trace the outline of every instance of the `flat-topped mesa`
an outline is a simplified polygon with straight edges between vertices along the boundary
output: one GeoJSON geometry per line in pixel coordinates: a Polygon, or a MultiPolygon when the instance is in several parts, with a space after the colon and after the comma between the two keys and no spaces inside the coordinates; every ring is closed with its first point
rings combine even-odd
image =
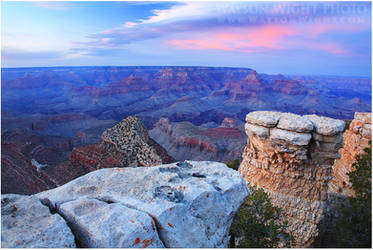
{"type": "Polygon", "coordinates": [[[295,237],[298,246],[311,246],[319,232],[319,225],[325,214],[328,184],[331,177],[333,162],[339,157],[338,150],[342,144],[342,132],[345,126],[344,121],[313,115],[300,115],[270,111],[256,111],[247,114],[245,128],[248,138],[248,142],[243,154],[243,160],[239,168],[240,173],[249,182],[263,188],[270,193],[274,204],[280,207],[289,223],[289,229],[295,237]]]}

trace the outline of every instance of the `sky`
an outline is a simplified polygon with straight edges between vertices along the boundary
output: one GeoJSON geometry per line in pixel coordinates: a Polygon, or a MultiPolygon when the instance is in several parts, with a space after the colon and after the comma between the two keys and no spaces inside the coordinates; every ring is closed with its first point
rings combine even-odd
{"type": "Polygon", "coordinates": [[[113,2],[19,2],[1,1],[1,67],[96,66],[215,66],[252,68],[261,73],[278,74],[329,75],[354,76],[371,76],[371,2],[253,2],[249,1],[213,2],[209,1],[201,2],[163,2],[149,1],[113,2]]]}

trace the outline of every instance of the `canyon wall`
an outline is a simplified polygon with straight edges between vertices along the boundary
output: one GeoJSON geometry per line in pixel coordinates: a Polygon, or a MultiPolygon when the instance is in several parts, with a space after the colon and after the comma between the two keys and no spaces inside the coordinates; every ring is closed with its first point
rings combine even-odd
{"type": "Polygon", "coordinates": [[[230,161],[236,158],[241,158],[242,153],[246,142],[246,136],[243,130],[243,124],[240,120],[226,117],[220,125],[213,122],[208,123],[198,126],[196,126],[189,122],[183,122],[171,123],[168,118],[160,118],[153,129],[149,131],[149,135],[167,151],[169,155],[179,161],[184,160],[207,160],[223,162],[230,161]]]}
{"type": "Polygon", "coordinates": [[[340,217],[340,208],[348,203],[348,197],[356,195],[349,180],[348,173],[355,170],[353,166],[356,161],[358,155],[366,154],[364,149],[372,146],[370,145],[371,137],[371,113],[360,113],[356,112],[354,118],[348,128],[343,135],[343,147],[338,150],[341,156],[335,163],[334,162],[332,175],[333,177],[329,183],[328,192],[328,209],[327,218],[323,227],[326,233],[321,239],[321,244],[327,247],[335,247],[334,242],[335,242],[334,235],[330,233],[335,224],[340,217]]]}
{"type": "Polygon", "coordinates": [[[274,204],[282,209],[285,218],[289,223],[289,229],[295,237],[297,247],[307,247],[312,245],[321,232],[320,226],[326,218],[328,184],[332,176],[332,169],[334,161],[339,158],[338,150],[342,145],[342,135],[345,125],[344,121],[313,115],[306,115],[302,116],[293,114],[267,111],[258,111],[247,114],[245,128],[248,138],[248,142],[243,154],[243,160],[238,170],[248,182],[263,188],[270,194],[274,204]]]}
{"type": "Polygon", "coordinates": [[[371,140],[371,113],[360,113],[356,112],[354,118],[354,119],[351,123],[348,130],[345,131],[343,135],[343,147],[339,151],[341,158],[334,163],[333,170],[333,178],[329,184],[329,188],[330,196],[353,196],[354,192],[348,176],[347,173],[355,170],[352,166],[356,161],[357,155],[365,154],[364,149],[370,147],[369,143],[371,140]]]}

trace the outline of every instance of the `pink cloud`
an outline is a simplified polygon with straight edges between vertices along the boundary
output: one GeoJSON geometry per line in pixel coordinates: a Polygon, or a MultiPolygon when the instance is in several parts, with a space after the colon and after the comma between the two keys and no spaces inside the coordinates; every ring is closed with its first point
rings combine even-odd
{"type": "MultiPolygon", "coordinates": [[[[339,25],[328,25],[324,26],[316,24],[309,25],[308,27],[301,26],[281,25],[268,25],[256,27],[248,27],[229,29],[215,30],[206,35],[191,39],[173,39],[167,43],[183,49],[198,50],[210,49],[226,51],[235,51],[245,53],[256,53],[275,50],[306,49],[324,51],[333,54],[346,54],[349,52],[337,43],[318,40],[317,36],[326,32],[342,29],[339,25]]],[[[352,27],[345,27],[345,29],[353,30],[357,28],[352,27]]]]}
{"type": "Polygon", "coordinates": [[[202,38],[185,40],[181,39],[175,39],[168,42],[171,45],[185,49],[201,50],[204,49],[212,49],[230,51],[234,50],[246,53],[250,53],[263,51],[263,49],[270,49],[272,50],[283,49],[281,42],[285,37],[296,34],[296,31],[291,27],[276,25],[266,25],[268,26],[234,29],[236,30],[215,31],[202,38]]]}

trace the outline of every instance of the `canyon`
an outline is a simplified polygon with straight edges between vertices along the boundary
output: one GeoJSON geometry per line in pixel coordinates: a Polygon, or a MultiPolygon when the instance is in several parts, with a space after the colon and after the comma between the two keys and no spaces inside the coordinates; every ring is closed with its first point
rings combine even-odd
{"type": "MultiPolygon", "coordinates": [[[[357,155],[361,153],[371,139],[371,114],[362,112],[371,112],[371,83],[369,78],[355,77],[274,75],[262,74],[248,68],[188,67],[155,67],[66,67],[2,69],[2,146],[1,162],[2,194],[12,193],[4,202],[6,209],[5,214],[12,214],[14,209],[24,203],[47,215],[48,211],[41,207],[35,196],[18,196],[14,194],[31,195],[63,186],[90,173],[115,167],[133,168],[139,166],[146,167],[187,160],[227,162],[237,158],[242,161],[239,171],[248,183],[257,185],[269,192],[275,205],[283,209],[285,219],[289,221],[290,231],[295,235],[298,246],[317,246],[339,216],[338,207],[346,201],[346,197],[353,194],[347,175],[357,155]],[[353,119],[350,127],[344,132],[344,120],[353,119]]],[[[96,197],[81,198],[67,205],[63,213],[67,216],[76,216],[67,211],[82,204],[101,208],[105,211],[123,211],[117,205],[109,207],[96,197]]],[[[59,246],[76,246],[62,221],[53,215],[50,219],[65,235],[68,241],[59,246]]],[[[48,204],[50,210],[59,209],[48,204]]]]}
{"type": "MultiPolygon", "coordinates": [[[[59,186],[90,172],[98,169],[116,167],[124,167],[151,166],[170,163],[175,161],[159,144],[149,137],[148,132],[141,120],[135,116],[129,116],[111,128],[105,130],[102,134],[100,142],[86,146],[74,148],[71,154],[67,160],[55,166],[46,164],[41,164],[33,158],[30,162],[25,155],[16,148],[12,150],[12,146],[5,143],[1,146],[7,157],[2,157],[2,193],[32,194],[59,186]]],[[[50,156],[49,151],[54,151],[53,148],[48,150],[41,150],[40,154],[47,158],[50,156]]]]}
{"type": "MultiPolygon", "coordinates": [[[[243,129],[246,114],[255,110],[271,110],[292,112],[300,115],[307,114],[316,114],[341,119],[352,119],[355,112],[371,112],[371,83],[369,78],[358,77],[271,75],[260,73],[248,68],[148,66],[150,67],[59,67],[37,68],[2,68],[2,162],[2,166],[11,166],[17,168],[19,179],[26,178],[22,182],[35,192],[42,191],[31,187],[33,182],[22,175],[44,178],[41,174],[27,169],[50,169],[68,161],[71,154],[84,155],[82,147],[100,143],[102,133],[128,116],[135,115],[142,120],[154,140],[163,147],[177,160],[201,160],[205,159],[223,162],[236,158],[240,159],[245,146],[246,136],[243,129]]],[[[53,181],[43,183],[43,189],[53,187],[53,181]]],[[[14,185],[13,190],[21,186],[14,185]]],[[[4,172],[4,176],[11,175],[4,172]]]]}
{"type": "Polygon", "coordinates": [[[168,118],[161,118],[155,125],[153,129],[149,131],[150,136],[165,148],[166,151],[174,158],[180,160],[185,160],[189,159],[198,160],[212,160],[221,162],[225,162],[236,158],[240,159],[247,137],[243,130],[243,123],[239,120],[235,119],[225,118],[219,126],[212,122],[208,124],[204,124],[200,126],[196,126],[189,122],[180,122],[170,123],[168,118]]]}

